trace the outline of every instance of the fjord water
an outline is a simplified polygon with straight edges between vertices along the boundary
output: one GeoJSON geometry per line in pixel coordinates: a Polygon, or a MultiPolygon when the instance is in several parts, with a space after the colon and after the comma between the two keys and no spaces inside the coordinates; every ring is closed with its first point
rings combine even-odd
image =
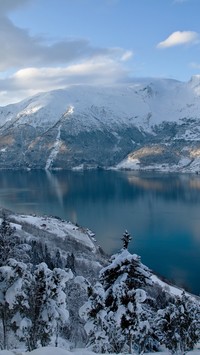
{"type": "Polygon", "coordinates": [[[17,212],[44,214],[60,217],[91,229],[96,233],[97,243],[109,254],[116,252],[122,247],[121,237],[126,228],[133,237],[130,247],[130,252],[140,254],[143,263],[147,265],[156,272],[179,285],[185,287],[192,292],[200,295],[200,176],[196,175],[145,173],[91,170],[82,172],[64,171],[49,172],[41,171],[0,171],[0,206],[10,209],[17,212]]]}

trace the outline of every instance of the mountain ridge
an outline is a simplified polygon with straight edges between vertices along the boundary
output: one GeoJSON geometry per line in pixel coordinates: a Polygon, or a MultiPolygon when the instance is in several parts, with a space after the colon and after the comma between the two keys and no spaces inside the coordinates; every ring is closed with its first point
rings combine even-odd
{"type": "Polygon", "coordinates": [[[170,79],[135,79],[132,83],[103,87],[76,85],[66,88],[38,94],[19,103],[6,106],[0,108],[0,168],[21,168],[66,169],[101,166],[105,168],[112,167],[122,168],[191,171],[199,171],[200,149],[199,139],[200,135],[200,74],[191,78],[189,82],[185,83],[170,79]]]}

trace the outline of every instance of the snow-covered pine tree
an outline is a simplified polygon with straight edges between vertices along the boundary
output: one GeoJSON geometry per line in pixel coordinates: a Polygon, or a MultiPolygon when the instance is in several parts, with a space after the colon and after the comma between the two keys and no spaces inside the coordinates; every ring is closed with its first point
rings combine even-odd
{"type": "MultiPolygon", "coordinates": [[[[96,284],[91,290],[89,296],[89,300],[84,307],[86,307],[85,313],[86,327],[88,334],[90,335],[89,342],[93,346],[93,350],[97,351],[97,348],[102,349],[107,343],[107,351],[119,352],[123,349],[131,351],[133,342],[138,338],[138,332],[141,316],[145,319],[144,315],[145,311],[142,306],[146,299],[145,287],[152,284],[148,268],[141,263],[140,258],[136,255],[131,255],[124,246],[120,253],[112,256],[110,264],[101,270],[100,275],[100,283],[96,284]]],[[[127,232],[128,238],[130,241],[130,236],[127,232]]]]}
{"type": "MultiPolygon", "coordinates": [[[[73,278],[73,275],[70,269],[66,270],[63,270],[59,268],[54,268],[51,273],[49,273],[47,281],[46,295],[46,299],[44,304],[44,308],[42,313],[43,321],[45,321],[45,325],[43,331],[47,334],[49,339],[55,334],[56,335],[55,340],[55,345],[58,346],[58,337],[60,333],[61,327],[67,322],[69,317],[69,313],[66,307],[66,295],[65,290],[67,281],[73,278]]],[[[48,344],[44,343],[41,340],[41,344],[44,346],[48,344]]]]}
{"type": "Polygon", "coordinates": [[[123,247],[124,249],[128,249],[128,246],[130,242],[132,239],[132,238],[128,231],[126,229],[125,232],[123,234],[122,238],[121,238],[123,242],[123,247]]]}
{"type": "Polygon", "coordinates": [[[135,334],[135,342],[137,349],[137,353],[142,354],[148,352],[152,352],[160,350],[159,349],[159,342],[154,332],[154,318],[155,316],[154,311],[152,311],[149,307],[145,307],[148,305],[145,303],[144,308],[144,310],[142,306],[142,311],[140,314],[139,320],[139,324],[137,330],[135,334]]]}
{"type": "Polygon", "coordinates": [[[89,298],[87,302],[81,307],[79,312],[81,317],[86,321],[85,328],[88,338],[87,347],[91,348],[94,352],[100,353],[111,352],[112,349],[110,344],[110,340],[108,336],[110,324],[107,323],[107,311],[105,307],[105,292],[101,284],[98,281],[92,288],[92,286],[88,288],[88,294],[89,298]]]}
{"type": "Polygon", "coordinates": [[[62,270],[63,266],[63,262],[61,256],[60,250],[58,249],[57,248],[55,255],[53,259],[53,263],[55,268],[61,268],[62,270]]]}
{"type": "Polygon", "coordinates": [[[54,266],[53,258],[52,257],[49,249],[46,243],[44,244],[43,245],[43,249],[44,247],[43,254],[43,260],[42,258],[41,262],[45,262],[45,263],[48,267],[49,269],[53,270],[54,266]]]}
{"type": "Polygon", "coordinates": [[[22,288],[23,284],[23,278],[25,277],[26,269],[26,265],[13,259],[8,259],[6,266],[1,266],[0,269],[0,317],[2,324],[2,339],[3,339],[1,347],[4,349],[8,349],[8,332],[10,329],[12,324],[12,320],[16,315],[19,311],[19,299],[21,300],[21,304],[25,305],[24,300],[24,296],[22,288]]]}
{"type": "Polygon", "coordinates": [[[124,334],[125,340],[128,347],[129,352],[131,355],[133,348],[133,343],[136,351],[138,344],[136,346],[136,340],[141,343],[141,336],[143,336],[143,333],[140,333],[141,328],[142,315],[144,311],[141,305],[146,299],[146,294],[144,290],[140,289],[132,290],[128,289],[126,284],[121,284],[120,290],[122,291],[121,296],[119,292],[118,301],[119,305],[117,310],[116,315],[120,329],[122,330],[122,334],[124,334]]]}
{"type": "Polygon", "coordinates": [[[16,228],[12,228],[7,218],[5,213],[3,213],[2,220],[0,227],[0,266],[1,266],[5,265],[7,260],[14,257],[14,253],[15,245],[17,241],[15,235],[14,237],[15,229],[16,228]]]}
{"type": "Polygon", "coordinates": [[[85,346],[87,338],[86,332],[84,328],[84,320],[80,317],[79,310],[82,305],[88,300],[87,294],[87,290],[89,286],[91,286],[89,281],[82,276],[77,276],[69,281],[67,287],[66,291],[67,297],[67,303],[69,311],[69,321],[65,328],[63,329],[63,333],[68,340],[72,343],[74,347],[81,347],[85,346]]]}
{"type": "Polygon", "coordinates": [[[64,267],[69,268],[72,270],[73,274],[76,274],[75,265],[75,257],[73,253],[69,254],[68,253],[67,259],[66,266],[64,267]]]}
{"type": "Polygon", "coordinates": [[[181,297],[176,297],[174,303],[171,303],[164,309],[159,310],[155,321],[156,327],[156,332],[159,338],[160,342],[166,346],[173,353],[177,353],[184,354],[185,351],[192,350],[197,342],[200,340],[200,311],[199,304],[187,297],[186,297],[184,293],[181,297]]]}
{"type": "Polygon", "coordinates": [[[29,256],[30,246],[21,239],[16,235],[16,228],[11,226],[11,225],[5,212],[3,212],[2,215],[2,221],[0,225],[0,266],[6,265],[8,259],[12,258],[16,260],[21,262],[22,261],[25,263],[29,262],[30,260],[29,256]]]}
{"type": "Polygon", "coordinates": [[[31,240],[30,243],[31,250],[30,255],[30,260],[32,264],[36,266],[43,262],[46,264],[47,264],[48,268],[52,270],[54,267],[54,262],[53,257],[52,257],[48,247],[47,244],[40,240],[31,240]]]}
{"type": "Polygon", "coordinates": [[[33,276],[29,268],[31,264],[29,264],[23,276],[21,288],[21,292],[17,295],[16,300],[17,305],[16,307],[16,311],[11,320],[12,331],[13,329],[15,336],[15,337],[21,341],[25,341],[27,344],[27,341],[29,337],[29,332],[31,325],[30,314],[32,305],[30,303],[31,288],[32,282],[32,278],[33,276]]]}
{"type": "Polygon", "coordinates": [[[38,347],[38,345],[47,346],[55,333],[55,343],[58,344],[58,337],[61,325],[67,321],[68,317],[68,312],[66,308],[66,296],[64,290],[66,286],[66,282],[73,277],[71,270],[66,271],[61,269],[56,268],[52,270],[49,269],[45,263],[37,265],[32,277],[31,283],[29,285],[29,303],[32,307],[28,310],[27,315],[26,341],[29,352],[30,351],[38,347]]]}
{"type": "Polygon", "coordinates": [[[100,275],[100,281],[103,285],[106,290],[118,280],[120,276],[124,274],[124,273],[128,273],[129,277],[127,281],[129,284],[130,289],[143,288],[148,285],[152,285],[152,280],[151,282],[150,275],[151,275],[149,270],[146,266],[142,264],[139,256],[135,254],[129,254],[128,248],[127,239],[129,243],[131,239],[130,235],[126,230],[122,237],[123,243],[123,247],[119,253],[112,256],[109,265],[101,270],[100,275]],[[124,237],[126,239],[126,243],[124,241],[124,237]]]}
{"type": "Polygon", "coordinates": [[[26,344],[29,351],[33,350],[33,349],[37,348],[38,344],[41,343],[41,339],[45,338],[48,342],[48,334],[44,333],[43,328],[46,325],[42,318],[42,313],[44,308],[44,304],[46,299],[46,286],[47,278],[50,272],[50,271],[45,263],[40,263],[36,268],[33,274],[31,282],[29,286],[30,290],[29,296],[29,301],[31,308],[27,315],[30,320],[29,324],[29,328],[27,330],[26,344]]]}

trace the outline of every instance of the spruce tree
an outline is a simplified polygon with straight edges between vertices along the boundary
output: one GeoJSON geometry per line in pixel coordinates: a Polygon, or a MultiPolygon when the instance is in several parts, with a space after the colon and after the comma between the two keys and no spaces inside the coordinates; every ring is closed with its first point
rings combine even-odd
{"type": "Polygon", "coordinates": [[[46,288],[46,299],[44,304],[43,315],[43,321],[45,321],[45,325],[42,330],[48,335],[48,339],[47,343],[41,341],[42,346],[48,345],[49,341],[54,334],[56,335],[55,344],[58,347],[58,339],[62,326],[65,325],[69,317],[69,313],[67,309],[66,300],[66,294],[65,290],[67,281],[73,277],[71,270],[63,270],[59,268],[54,268],[49,274],[47,279],[46,288]]]}
{"type": "Polygon", "coordinates": [[[54,257],[53,262],[55,268],[61,268],[62,270],[63,266],[63,263],[60,251],[58,248],[57,250],[54,257]]]}
{"type": "Polygon", "coordinates": [[[123,234],[123,247],[119,254],[112,256],[110,264],[101,270],[100,275],[100,283],[96,284],[89,292],[89,302],[85,305],[87,312],[85,310],[86,330],[90,336],[89,343],[93,345],[92,350],[102,347],[102,343],[107,344],[107,351],[119,352],[123,350],[131,352],[133,343],[138,339],[138,332],[140,321],[145,319],[145,309],[143,306],[146,300],[146,293],[144,289],[147,285],[151,285],[150,273],[147,267],[142,264],[138,256],[130,254],[127,249],[130,236],[127,231],[125,234],[125,244],[123,234]],[[92,325],[96,325],[93,330],[92,325]]]}
{"type": "Polygon", "coordinates": [[[68,340],[72,343],[74,347],[82,347],[85,345],[87,336],[86,332],[84,328],[84,320],[80,316],[79,312],[79,308],[86,302],[87,298],[87,289],[90,284],[88,280],[81,276],[77,276],[68,282],[66,291],[68,308],[69,310],[69,321],[65,328],[63,329],[63,333],[68,340]]]}
{"type": "Polygon", "coordinates": [[[125,230],[125,232],[123,234],[122,238],[121,238],[123,242],[123,247],[124,249],[128,249],[129,242],[133,239],[132,238],[130,234],[129,234],[127,230],[125,230]]]}
{"type": "Polygon", "coordinates": [[[0,225],[0,266],[6,265],[8,260],[11,258],[21,262],[22,261],[26,263],[30,261],[30,257],[29,254],[30,250],[30,246],[16,235],[16,228],[11,226],[11,225],[5,212],[3,212],[2,219],[2,221],[0,225]]]}
{"type": "Polygon", "coordinates": [[[28,332],[28,336],[27,341],[28,350],[30,351],[36,348],[41,340],[41,338],[44,343],[49,341],[48,335],[42,330],[46,322],[43,322],[42,313],[44,308],[44,304],[46,299],[46,282],[48,275],[50,271],[45,263],[42,263],[37,266],[35,270],[32,278],[32,282],[30,285],[30,297],[29,301],[31,305],[31,309],[29,313],[30,321],[31,326],[28,332]]]}
{"type": "Polygon", "coordinates": [[[107,322],[107,311],[105,307],[105,292],[101,284],[98,282],[93,286],[88,289],[89,300],[81,307],[80,312],[81,317],[86,321],[85,329],[88,336],[88,340],[87,347],[91,348],[94,351],[98,353],[103,353],[111,351],[110,340],[108,337],[109,331],[109,326],[110,326],[107,322]]]}
{"type": "Polygon", "coordinates": [[[160,342],[166,346],[173,353],[180,353],[184,355],[185,351],[192,350],[197,342],[200,340],[200,309],[198,304],[187,297],[186,297],[184,293],[181,297],[176,297],[174,303],[170,303],[166,308],[158,311],[155,324],[156,324],[156,332],[159,338],[160,342]]]}
{"type": "Polygon", "coordinates": [[[17,242],[17,239],[15,235],[14,236],[15,230],[15,228],[12,228],[7,218],[5,213],[3,213],[2,221],[0,227],[0,266],[1,266],[5,265],[8,259],[14,257],[15,246],[17,242]]]}
{"type": "Polygon", "coordinates": [[[23,285],[23,281],[26,271],[26,265],[17,261],[13,259],[8,259],[6,266],[1,266],[0,269],[0,318],[2,323],[3,337],[2,348],[7,350],[8,346],[8,333],[17,314],[18,314],[20,305],[19,304],[19,300],[21,300],[20,304],[26,307],[26,302],[24,302],[23,285]]]}
{"type": "Polygon", "coordinates": [[[29,300],[30,308],[27,312],[27,318],[29,321],[25,322],[30,325],[26,330],[26,343],[29,351],[35,349],[39,346],[48,346],[54,333],[56,337],[55,344],[58,345],[58,337],[61,326],[68,320],[68,311],[66,308],[66,295],[64,291],[66,286],[66,282],[73,276],[71,270],[64,270],[57,268],[50,270],[45,263],[37,265],[33,274],[30,284],[28,285],[29,289],[29,300]]]}

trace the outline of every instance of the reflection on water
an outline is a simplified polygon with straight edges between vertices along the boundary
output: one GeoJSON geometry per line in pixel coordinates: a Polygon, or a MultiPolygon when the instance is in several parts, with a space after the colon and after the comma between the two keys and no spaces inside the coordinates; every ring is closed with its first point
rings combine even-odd
{"type": "Polygon", "coordinates": [[[176,282],[187,287],[195,293],[200,293],[199,271],[200,255],[200,175],[186,175],[122,172],[110,171],[58,172],[32,171],[28,172],[22,171],[0,171],[0,205],[18,212],[34,213],[56,215],[88,227],[95,231],[98,242],[107,253],[112,253],[121,248],[121,235],[127,228],[134,238],[131,247],[131,252],[135,252],[142,256],[142,261],[155,271],[176,282]]]}

